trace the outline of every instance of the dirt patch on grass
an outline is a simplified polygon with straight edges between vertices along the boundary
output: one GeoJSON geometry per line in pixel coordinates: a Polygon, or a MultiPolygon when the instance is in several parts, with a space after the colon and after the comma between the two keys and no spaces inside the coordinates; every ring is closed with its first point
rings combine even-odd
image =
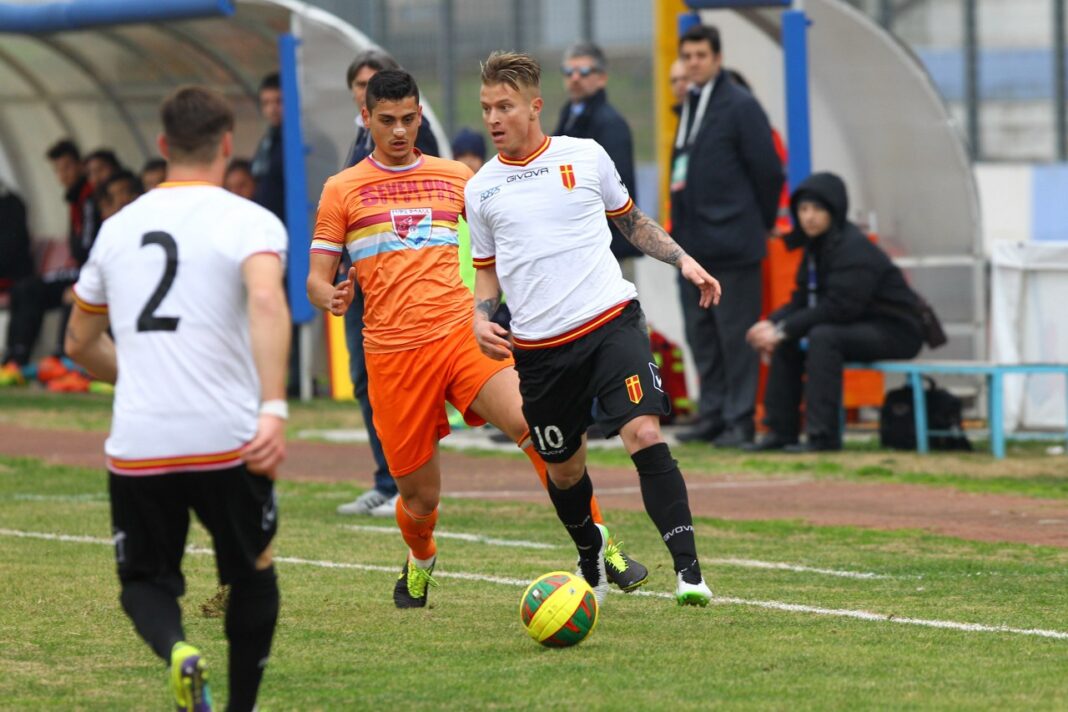
{"type": "MultiPolygon", "coordinates": [[[[977,541],[1011,542],[1068,547],[1068,502],[1007,495],[966,493],[951,488],[889,483],[864,483],[830,480],[810,480],[795,472],[791,478],[774,473],[764,480],[723,474],[688,476],[690,503],[695,515],[738,520],[795,519],[818,525],[845,525],[889,530],[916,529],[977,541]]],[[[447,451],[442,454],[445,496],[478,499],[546,502],[546,496],[525,460],[465,455],[447,451]]],[[[5,425],[0,426],[0,454],[40,458],[48,463],[103,468],[103,432],[56,431],[5,425]]],[[[340,445],[291,441],[283,477],[294,480],[340,482],[369,486],[373,461],[366,445],[340,445]]],[[[603,507],[609,512],[614,509],[641,510],[643,506],[636,475],[629,469],[597,468],[591,474],[603,507]]],[[[853,457],[877,462],[893,458],[895,470],[903,467],[896,455],[858,453],[836,456],[856,467],[853,457]]],[[[990,463],[990,469],[1005,467],[1007,463],[990,463]]],[[[983,462],[967,471],[974,474],[983,462]]]]}

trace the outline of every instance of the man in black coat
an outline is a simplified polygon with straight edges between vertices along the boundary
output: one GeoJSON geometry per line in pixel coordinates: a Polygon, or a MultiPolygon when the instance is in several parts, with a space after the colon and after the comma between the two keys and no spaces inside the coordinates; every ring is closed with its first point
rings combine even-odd
{"type": "MultiPolygon", "coordinates": [[[[608,153],[631,197],[637,200],[633,144],[631,131],[625,119],[608,101],[605,88],[607,81],[607,66],[603,51],[594,43],[580,42],[573,45],[565,52],[561,70],[569,100],[561,109],[559,120],[553,134],[594,140],[608,153]]],[[[624,277],[633,282],[634,276],[633,259],[644,254],[626,240],[614,225],[610,224],[612,238],[611,249],[624,272],[624,277]]]]}
{"type": "Polygon", "coordinates": [[[785,173],[773,143],[771,128],[763,109],[750,93],[730,80],[722,70],[721,42],[717,28],[696,25],[680,38],[679,53],[692,86],[681,108],[671,167],[672,234],[682,248],[708,270],[714,270],[723,287],[721,304],[709,310],[698,310],[696,289],[682,279],[679,285],[686,335],[698,369],[700,388],[698,404],[699,422],[691,431],[680,434],[680,440],[705,440],[728,448],[751,443],[759,367],[758,357],[745,345],[746,330],[759,319],[762,303],[761,261],[766,253],[766,240],[774,225],[785,173]]]}
{"type": "Polygon", "coordinates": [[[750,329],[747,338],[753,348],[771,361],[765,398],[766,422],[771,432],[750,450],[787,450],[797,452],[836,450],[841,448],[840,418],[843,362],[913,358],[920,350],[923,338],[918,299],[890,258],[847,219],[848,199],[845,183],[833,173],[818,173],[803,181],[790,198],[795,230],[785,238],[788,248],[806,250],[797,272],[795,289],[789,302],[750,329]],[[807,443],[799,444],[801,395],[805,395],[807,443]]]}

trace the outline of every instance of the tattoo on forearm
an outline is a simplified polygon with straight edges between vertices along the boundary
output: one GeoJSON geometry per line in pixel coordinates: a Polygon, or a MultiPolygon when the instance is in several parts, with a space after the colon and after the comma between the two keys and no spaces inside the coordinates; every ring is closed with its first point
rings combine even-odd
{"type": "Polygon", "coordinates": [[[491,319],[493,315],[496,311],[500,304],[503,292],[499,289],[496,296],[490,299],[476,300],[475,307],[476,312],[484,314],[487,320],[491,319]]]}
{"type": "Polygon", "coordinates": [[[685,253],[681,248],[662,227],[636,207],[622,216],[613,218],[613,222],[626,239],[645,254],[671,265],[677,266],[685,253]]]}

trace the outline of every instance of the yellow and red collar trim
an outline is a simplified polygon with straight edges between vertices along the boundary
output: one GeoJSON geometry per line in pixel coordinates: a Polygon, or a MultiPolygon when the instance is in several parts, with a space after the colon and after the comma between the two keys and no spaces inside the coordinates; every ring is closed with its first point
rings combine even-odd
{"type": "Polygon", "coordinates": [[[216,184],[208,181],[190,180],[192,181],[165,181],[155,186],[158,188],[172,188],[196,186],[200,186],[221,187],[216,184]]]}
{"type": "Polygon", "coordinates": [[[522,167],[528,165],[546,151],[549,147],[551,140],[547,135],[541,145],[533,152],[524,158],[518,159],[510,159],[499,153],[498,156],[499,161],[505,165],[522,167]]]}

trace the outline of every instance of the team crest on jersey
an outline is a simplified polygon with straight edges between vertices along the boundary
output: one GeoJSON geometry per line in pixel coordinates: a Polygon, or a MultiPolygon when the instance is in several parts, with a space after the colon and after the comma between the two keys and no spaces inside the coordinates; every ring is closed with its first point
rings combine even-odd
{"type": "Polygon", "coordinates": [[[432,226],[432,208],[413,208],[411,209],[391,209],[390,214],[394,233],[412,249],[419,249],[430,239],[432,226]]]}
{"type": "Polygon", "coordinates": [[[569,191],[573,190],[576,184],[574,170],[572,164],[565,164],[560,166],[561,177],[564,187],[569,191]]]}
{"type": "Polygon", "coordinates": [[[635,374],[625,379],[625,383],[630,401],[636,404],[640,403],[643,397],[643,391],[640,380],[638,375],[635,374]]]}

